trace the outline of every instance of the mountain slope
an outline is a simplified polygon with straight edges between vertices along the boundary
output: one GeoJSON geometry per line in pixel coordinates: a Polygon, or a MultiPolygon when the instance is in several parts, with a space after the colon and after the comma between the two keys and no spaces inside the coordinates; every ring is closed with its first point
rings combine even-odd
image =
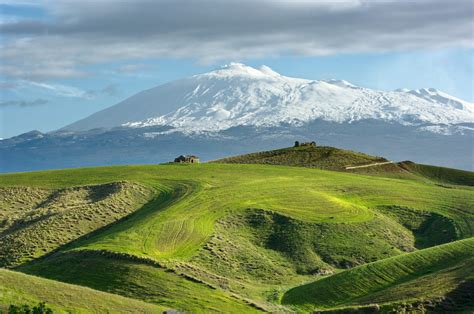
{"type": "MultiPolygon", "coordinates": [[[[441,298],[445,295],[463,285],[463,278],[469,283],[464,289],[468,289],[474,285],[474,278],[472,274],[474,270],[474,237],[410,253],[401,255],[354,268],[299,287],[294,288],[285,293],[281,303],[294,306],[309,311],[320,309],[348,306],[365,305],[376,303],[400,302],[405,301],[410,302],[422,298],[426,300],[441,298]]],[[[466,306],[470,306],[468,296],[463,300],[466,306]]],[[[457,310],[462,309],[462,304],[458,304],[460,308],[451,308],[457,310]]],[[[474,296],[471,290],[470,295],[474,296]]]]}
{"type": "Polygon", "coordinates": [[[171,82],[139,93],[117,104],[54,132],[44,133],[34,131],[0,141],[0,172],[7,172],[125,164],[145,164],[167,162],[182,154],[196,154],[203,160],[212,160],[228,156],[284,147],[296,139],[305,140],[315,139],[323,145],[340,147],[386,157],[391,160],[411,160],[420,163],[470,170],[474,170],[472,150],[474,130],[474,105],[434,89],[379,91],[356,86],[348,82],[339,80],[309,80],[283,76],[264,66],[258,69],[239,64],[231,64],[220,69],[171,82]]]}
{"type": "Polygon", "coordinates": [[[294,78],[283,76],[263,65],[259,70],[236,62],[217,70],[168,83],[139,93],[118,104],[68,126],[63,129],[75,131],[123,126],[139,127],[157,125],[166,125],[182,131],[219,131],[238,126],[277,126],[283,123],[298,124],[310,122],[318,119],[340,123],[372,119],[397,122],[403,124],[426,124],[445,125],[474,122],[474,105],[433,89],[417,91],[407,91],[403,90],[383,92],[355,86],[345,81],[334,80],[318,81],[294,78]]]}

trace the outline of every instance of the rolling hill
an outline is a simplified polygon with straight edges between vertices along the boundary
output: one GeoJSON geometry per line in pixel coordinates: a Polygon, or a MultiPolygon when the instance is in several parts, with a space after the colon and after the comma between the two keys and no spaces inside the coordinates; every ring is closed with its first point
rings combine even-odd
{"type": "Polygon", "coordinates": [[[165,311],[167,308],[99,291],[84,287],[59,282],[8,270],[0,269],[0,310],[6,312],[10,305],[22,306],[27,304],[31,307],[35,306],[40,302],[45,302],[47,307],[51,309],[56,313],[89,313],[96,312],[133,313],[159,313],[165,311]]]}
{"type": "Polygon", "coordinates": [[[213,161],[217,163],[244,164],[262,164],[273,165],[296,166],[329,170],[346,170],[347,167],[356,167],[361,165],[365,165],[383,163],[389,161],[382,157],[371,156],[366,154],[325,146],[313,146],[309,145],[307,146],[291,147],[277,150],[254,153],[232,157],[225,158],[213,161]]]}
{"type": "MultiPolygon", "coordinates": [[[[461,274],[468,273],[472,264],[470,244],[474,233],[474,189],[465,185],[443,184],[403,169],[404,177],[349,172],[341,167],[377,162],[384,162],[382,158],[325,147],[318,147],[312,150],[301,148],[259,153],[250,156],[264,156],[265,164],[235,164],[221,163],[102,167],[0,175],[1,208],[0,215],[1,266],[32,275],[98,290],[168,308],[197,313],[222,312],[279,312],[318,307],[299,304],[292,295],[308,283],[329,282],[370,265],[413,265],[405,260],[411,255],[416,263],[430,252],[428,263],[410,269],[400,266],[401,273],[380,286],[395,291],[406,290],[397,276],[410,279],[414,285],[420,282],[432,283],[427,268],[446,279],[445,289],[433,294],[413,293],[413,298],[398,292],[395,299],[384,299],[378,288],[355,293],[361,301],[351,303],[334,301],[328,292],[324,308],[330,310],[344,306],[358,307],[377,302],[383,308],[395,308],[400,302],[440,304],[438,300],[458,291],[461,297],[451,299],[455,307],[470,307],[458,288],[462,283],[461,274]],[[313,168],[295,167],[309,159],[313,168]],[[450,264],[447,258],[460,255],[450,264]],[[284,165],[289,159],[294,167],[284,165]],[[322,170],[318,167],[343,171],[322,170]]],[[[300,302],[314,302],[306,291],[300,302]]]]}
{"type": "Polygon", "coordinates": [[[386,259],[354,268],[299,287],[294,288],[285,293],[282,302],[309,311],[351,305],[367,305],[378,303],[399,302],[410,300],[420,301],[421,306],[424,300],[433,300],[430,308],[447,311],[467,310],[461,306],[457,307],[452,304],[455,300],[444,299],[443,296],[450,294],[452,298],[464,297],[468,306],[474,305],[473,299],[474,275],[474,238],[470,238],[386,259]]]}
{"type": "Polygon", "coordinates": [[[305,145],[307,146],[291,147],[275,150],[241,155],[223,158],[211,162],[215,163],[236,164],[251,164],[278,165],[302,167],[351,172],[355,173],[390,177],[414,179],[425,179],[436,183],[460,185],[474,186],[474,173],[467,171],[442,167],[417,164],[411,161],[395,162],[391,162],[385,158],[333,147],[305,145]]]}

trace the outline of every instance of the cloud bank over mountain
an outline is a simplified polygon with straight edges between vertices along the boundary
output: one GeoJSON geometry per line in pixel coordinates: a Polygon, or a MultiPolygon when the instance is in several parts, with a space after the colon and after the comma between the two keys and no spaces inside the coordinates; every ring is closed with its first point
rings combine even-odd
{"type": "Polygon", "coordinates": [[[82,66],[116,61],[164,57],[190,57],[205,63],[226,59],[256,58],[265,56],[290,55],[313,56],[341,53],[380,52],[413,49],[428,49],[448,47],[472,47],[473,4],[470,0],[446,1],[441,0],[425,1],[374,1],[352,0],[334,3],[330,1],[265,1],[235,0],[173,1],[169,0],[151,1],[40,1],[29,4],[44,9],[44,16],[3,20],[0,25],[3,36],[1,73],[6,76],[33,79],[76,77],[87,75],[82,66]]]}

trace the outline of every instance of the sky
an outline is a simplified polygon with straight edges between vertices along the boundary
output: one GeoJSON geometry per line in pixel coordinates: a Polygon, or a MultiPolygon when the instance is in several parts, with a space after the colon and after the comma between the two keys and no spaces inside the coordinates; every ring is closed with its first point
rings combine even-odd
{"type": "Polygon", "coordinates": [[[0,0],[0,138],[8,138],[31,130],[52,131],[114,104],[140,91],[169,81],[212,70],[230,62],[241,62],[254,67],[266,65],[283,75],[311,79],[343,79],[360,86],[382,90],[433,87],[470,102],[474,102],[474,0],[414,0],[399,1],[379,0],[168,0],[34,0],[0,0]]]}

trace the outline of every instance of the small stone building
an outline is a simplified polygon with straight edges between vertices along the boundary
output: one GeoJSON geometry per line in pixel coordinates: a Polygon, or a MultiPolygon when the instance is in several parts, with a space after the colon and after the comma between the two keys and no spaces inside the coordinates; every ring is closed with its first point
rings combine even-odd
{"type": "Polygon", "coordinates": [[[193,155],[181,155],[173,160],[175,161],[173,162],[178,163],[199,163],[200,161],[198,157],[193,155]]]}
{"type": "Polygon", "coordinates": [[[300,143],[299,141],[295,141],[295,143],[294,147],[316,147],[316,143],[315,141],[309,142],[304,142],[300,143]]]}

